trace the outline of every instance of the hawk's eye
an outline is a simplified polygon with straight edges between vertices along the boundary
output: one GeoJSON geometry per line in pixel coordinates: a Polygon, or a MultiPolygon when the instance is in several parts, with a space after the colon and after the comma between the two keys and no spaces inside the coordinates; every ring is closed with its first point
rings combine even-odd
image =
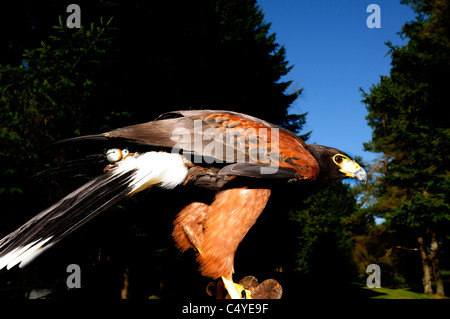
{"type": "Polygon", "coordinates": [[[340,155],[335,155],[333,158],[334,162],[339,165],[342,164],[343,160],[343,157],[340,155]]]}

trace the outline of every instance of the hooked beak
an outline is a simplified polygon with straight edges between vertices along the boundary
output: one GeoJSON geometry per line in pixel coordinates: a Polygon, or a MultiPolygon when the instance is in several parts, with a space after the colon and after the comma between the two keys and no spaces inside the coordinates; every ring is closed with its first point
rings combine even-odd
{"type": "Polygon", "coordinates": [[[366,171],[362,168],[360,167],[354,174],[354,178],[360,181],[364,181],[365,184],[367,184],[368,179],[366,171]]]}
{"type": "Polygon", "coordinates": [[[367,184],[367,174],[365,170],[357,163],[354,161],[352,161],[347,164],[343,165],[342,164],[340,171],[344,173],[347,177],[354,178],[360,181],[364,181],[365,184],[367,184]]]}

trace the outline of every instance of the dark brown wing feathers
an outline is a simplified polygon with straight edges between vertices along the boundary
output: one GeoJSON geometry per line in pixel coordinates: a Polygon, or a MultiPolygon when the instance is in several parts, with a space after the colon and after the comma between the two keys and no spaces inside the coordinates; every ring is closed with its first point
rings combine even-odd
{"type": "Polygon", "coordinates": [[[209,164],[216,163],[228,163],[232,166],[226,166],[220,173],[256,177],[282,178],[293,179],[314,179],[318,176],[319,168],[317,161],[306,148],[304,142],[291,132],[262,120],[243,114],[227,111],[219,111],[204,110],[200,111],[176,111],[170,113],[181,117],[164,119],[117,129],[104,134],[108,138],[119,138],[132,141],[136,143],[171,148],[180,148],[186,156],[190,156],[190,160],[197,164],[196,160],[200,157],[209,164]],[[278,168],[274,173],[262,174],[260,168],[268,166],[278,168]]]}

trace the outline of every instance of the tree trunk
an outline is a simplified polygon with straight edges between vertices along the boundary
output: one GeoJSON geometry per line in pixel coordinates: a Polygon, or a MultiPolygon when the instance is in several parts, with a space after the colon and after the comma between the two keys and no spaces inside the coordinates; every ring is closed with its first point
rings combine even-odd
{"type": "Polygon", "coordinates": [[[128,299],[130,298],[129,287],[129,270],[128,266],[127,266],[124,271],[123,276],[123,287],[121,291],[121,299],[128,299]]]}
{"type": "Polygon", "coordinates": [[[439,247],[438,242],[436,238],[436,233],[432,232],[431,244],[432,254],[432,259],[431,257],[433,273],[435,287],[436,289],[436,294],[440,296],[445,296],[443,280],[441,278],[439,272],[439,258],[438,260],[439,247]]]}
{"type": "Polygon", "coordinates": [[[423,273],[423,277],[424,293],[427,294],[431,294],[433,293],[432,284],[432,271],[428,256],[427,251],[424,244],[424,240],[423,237],[418,237],[419,249],[421,254],[423,273]]]}

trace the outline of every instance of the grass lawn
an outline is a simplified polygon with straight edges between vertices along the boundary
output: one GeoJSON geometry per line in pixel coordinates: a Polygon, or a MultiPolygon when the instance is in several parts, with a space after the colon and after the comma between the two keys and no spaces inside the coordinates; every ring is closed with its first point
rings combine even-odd
{"type": "Polygon", "coordinates": [[[378,288],[374,288],[372,289],[365,287],[362,289],[367,289],[378,294],[369,298],[371,299],[448,299],[448,298],[436,296],[437,295],[429,295],[421,293],[413,292],[406,289],[400,289],[378,288]]]}

